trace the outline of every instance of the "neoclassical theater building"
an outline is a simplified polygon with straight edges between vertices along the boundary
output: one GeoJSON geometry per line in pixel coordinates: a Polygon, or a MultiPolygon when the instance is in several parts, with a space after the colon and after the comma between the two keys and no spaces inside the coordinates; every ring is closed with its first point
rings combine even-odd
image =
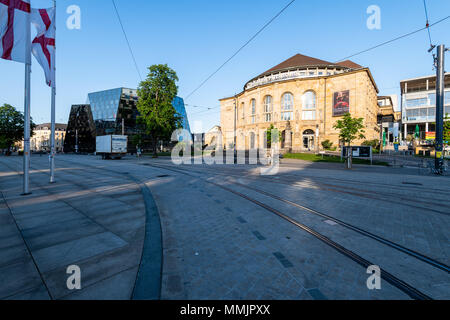
{"type": "MultiPolygon", "coordinates": [[[[363,67],[349,60],[337,63],[333,63],[298,54],[285,61],[249,81],[245,84],[243,92],[231,97],[221,99],[221,123],[223,144],[225,148],[231,148],[236,142],[237,150],[247,149],[264,148],[265,133],[272,125],[281,132],[280,147],[283,152],[293,152],[316,151],[322,148],[321,143],[325,140],[330,140],[335,146],[339,147],[339,133],[332,126],[348,111],[353,117],[364,118],[366,140],[379,139],[380,135],[380,130],[377,124],[378,105],[377,100],[378,89],[369,68],[363,67]]],[[[356,140],[355,145],[362,142],[356,140]]]]}

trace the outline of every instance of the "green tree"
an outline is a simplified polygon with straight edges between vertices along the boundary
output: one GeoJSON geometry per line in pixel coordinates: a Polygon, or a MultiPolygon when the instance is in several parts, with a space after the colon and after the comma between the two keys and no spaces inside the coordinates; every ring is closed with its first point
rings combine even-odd
{"type": "Polygon", "coordinates": [[[153,147],[154,157],[157,157],[157,145],[159,140],[170,140],[173,131],[181,127],[181,119],[172,104],[172,103],[178,92],[178,88],[176,84],[178,78],[175,71],[165,65],[160,64],[149,67],[149,72],[145,81],[141,82],[138,89],[138,93],[139,99],[137,104],[137,108],[140,114],[138,121],[143,127],[151,142],[153,147]]]}
{"type": "Polygon", "coordinates": [[[446,145],[450,145],[450,115],[447,113],[444,120],[444,143],[447,142],[446,145]]]}
{"type": "Polygon", "coordinates": [[[350,147],[353,141],[357,139],[365,139],[364,130],[363,118],[354,118],[348,113],[344,115],[343,119],[337,121],[333,127],[339,131],[339,137],[343,144],[348,146],[347,153],[347,168],[352,169],[352,152],[350,147]]]}
{"type": "MultiPolygon", "coordinates": [[[[10,154],[11,150],[15,143],[24,140],[24,116],[21,112],[17,111],[14,107],[8,104],[4,104],[4,105],[0,107],[0,149],[7,149],[7,154],[10,154]]],[[[33,134],[33,130],[35,126],[31,120],[31,137],[33,134]]]]}
{"type": "Polygon", "coordinates": [[[357,139],[365,139],[364,130],[363,118],[354,118],[348,113],[344,115],[343,119],[337,121],[333,128],[339,130],[339,137],[343,144],[350,146],[353,141],[357,139]]]}
{"type": "Polygon", "coordinates": [[[279,133],[278,129],[275,128],[273,124],[271,124],[271,126],[267,129],[266,133],[267,141],[267,148],[271,148],[272,144],[272,142],[277,143],[279,142],[280,133],[279,133]],[[275,134],[273,138],[272,139],[272,132],[275,134]],[[273,139],[273,142],[272,140],[273,139]]]}

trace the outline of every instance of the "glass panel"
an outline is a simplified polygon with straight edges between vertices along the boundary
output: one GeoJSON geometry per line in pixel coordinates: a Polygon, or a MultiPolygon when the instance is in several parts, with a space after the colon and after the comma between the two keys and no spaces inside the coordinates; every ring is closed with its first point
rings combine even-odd
{"type": "Polygon", "coordinates": [[[315,111],[303,111],[302,118],[304,120],[315,120],[315,111]]]}
{"type": "Polygon", "coordinates": [[[293,117],[293,113],[291,112],[282,112],[281,115],[281,121],[288,121],[292,120],[293,117]]]}
{"type": "Polygon", "coordinates": [[[408,107],[412,107],[427,106],[428,104],[428,98],[421,98],[419,99],[410,99],[406,100],[406,106],[408,107]]]}
{"type": "Polygon", "coordinates": [[[311,109],[315,109],[316,107],[316,96],[314,92],[310,91],[308,91],[302,96],[303,104],[303,109],[307,109],[305,110],[311,109]]]}
{"type": "Polygon", "coordinates": [[[287,93],[283,95],[282,102],[282,110],[287,111],[293,110],[293,95],[289,93],[287,93]]]}

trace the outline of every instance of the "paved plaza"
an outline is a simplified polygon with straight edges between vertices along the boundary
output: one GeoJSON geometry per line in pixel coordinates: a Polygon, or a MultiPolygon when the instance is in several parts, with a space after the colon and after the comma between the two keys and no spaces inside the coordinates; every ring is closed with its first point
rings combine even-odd
{"type": "Polygon", "coordinates": [[[251,165],[175,165],[167,158],[160,159],[127,157],[119,161],[102,161],[99,156],[61,155],[57,157],[56,184],[49,184],[48,157],[36,155],[31,160],[31,195],[22,197],[22,157],[0,157],[0,299],[303,299],[307,300],[340,299],[412,299],[411,291],[433,299],[450,299],[450,276],[447,269],[450,262],[450,203],[450,178],[427,175],[417,169],[356,165],[352,171],[345,170],[341,164],[310,163],[296,160],[282,160],[278,175],[262,176],[258,167],[251,165]],[[361,260],[382,268],[381,289],[369,290],[367,268],[361,260]],[[70,290],[67,286],[67,266],[78,265],[81,271],[81,290],[70,290]]]}

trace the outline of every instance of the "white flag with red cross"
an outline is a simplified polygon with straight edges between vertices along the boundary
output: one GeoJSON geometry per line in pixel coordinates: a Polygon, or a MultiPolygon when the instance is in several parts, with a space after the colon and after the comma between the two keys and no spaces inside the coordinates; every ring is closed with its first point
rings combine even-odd
{"type": "Polygon", "coordinates": [[[32,52],[36,59],[44,70],[47,85],[51,87],[55,87],[55,35],[55,8],[49,9],[32,9],[31,17],[31,21],[36,28],[37,34],[35,38],[32,42],[32,52]]]}
{"type": "Polygon", "coordinates": [[[31,61],[29,37],[30,33],[30,13],[31,11],[30,0],[0,0],[0,58],[13,61],[30,64],[31,61]]]}

